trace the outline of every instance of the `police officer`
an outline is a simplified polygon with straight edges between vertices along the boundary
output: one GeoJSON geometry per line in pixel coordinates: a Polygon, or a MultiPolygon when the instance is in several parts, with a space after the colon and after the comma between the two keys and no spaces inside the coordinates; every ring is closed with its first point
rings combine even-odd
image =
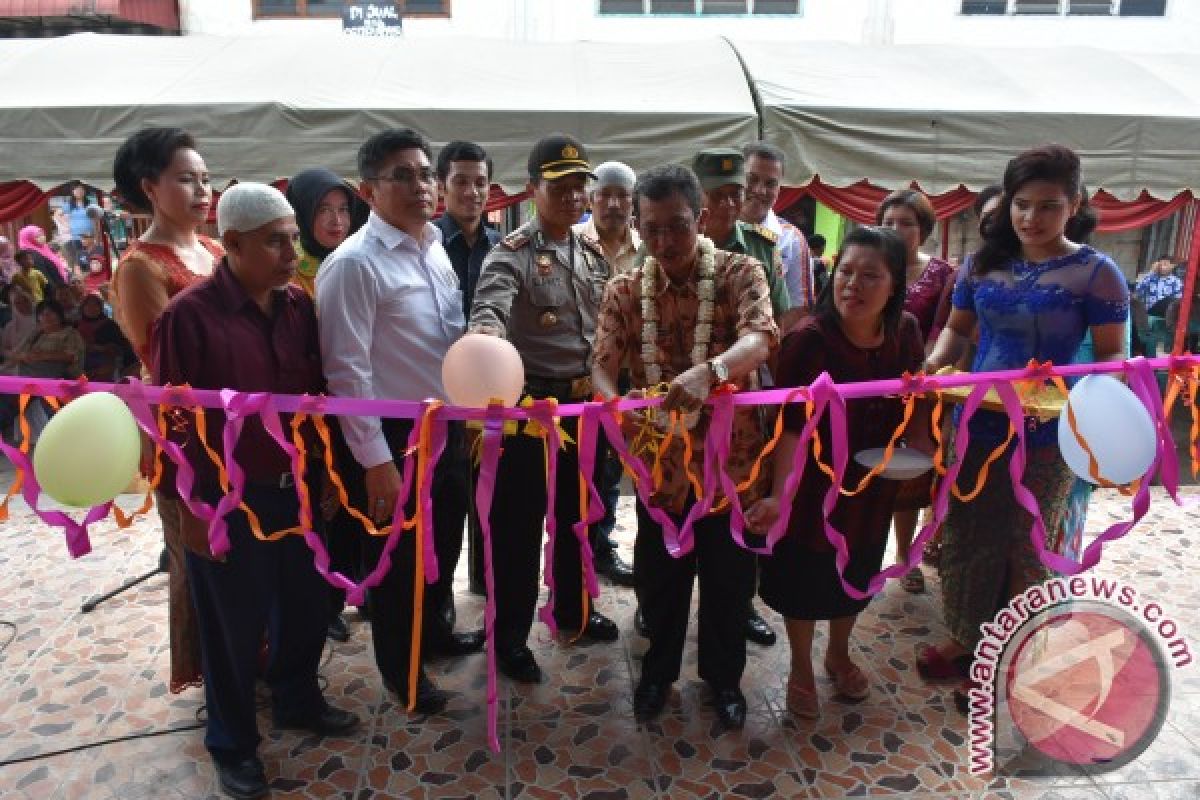
{"type": "MultiPolygon", "coordinates": [[[[485,259],[476,289],[469,329],[508,338],[521,355],[525,371],[525,395],[535,398],[553,398],[564,404],[592,397],[590,376],[597,311],[610,272],[601,248],[571,230],[585,209],[587,178],[593,177],[583,145],[567,135],[555,134],[539,140],[528,157],[529,186],[536,208],[535,218],[502,240],[485,259]]],[[[495,632],[499,670],[517,682],[538,683],[542,672],[527,644],[537,602],[541,539],[547,502],[543,439],[525,432],[523,425],[519,433],[506,437],[497,473],[491,517],[496,604],[495,632]]],[[[580,547],[571,527],[580,519],[577,449],[571,444],[558,451],[553,575],[555,620],[563,634],[599,641],[615,641],[619,633],[613,621],[593,610],[583,597],[580,547]]],[[[576,437],[576,417],[561,423],[573,441],[576,437]]]]}
{"type": "MultiPolygon", "coordinates": [[[[772,309],[780,332],[786,331],[803,311],[793,310],[783,275],[777,245],[779,236],[763,225],[747,223],[739,220],[745,197],[746,174],[744,153],[735,149],[708,149],[697,154],[693,161],[693,169],[700,181],[708,213],[705,233],[719,249],[751,256],[763,265],[770,293],[772,309]]],[[[762,646],[772,646],[776,640],[776,634],[751,604],[748,609],[746,628],[747,639],[762,646]]]]}

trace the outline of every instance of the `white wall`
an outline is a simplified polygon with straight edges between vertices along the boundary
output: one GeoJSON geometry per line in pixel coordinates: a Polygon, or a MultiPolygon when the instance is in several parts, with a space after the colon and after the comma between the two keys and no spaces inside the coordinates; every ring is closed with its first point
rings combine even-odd
{"type": "MultiPolygon", "coordinates": [[[[961,16],[961,0],[804,0],[804,15],[795,18],[679,17],[597,17],[595,0],[452,0],[452,19],[408,19],[403,23],[406,37],[468,36],[556,41],[591,40],[652,41],[703,38],[723,35],[745,40],[835,40],[853,42],[916,44],[952,42],[961,45],[1088,45],[1103,49],[1134,51],[1193,51],[1200,40],[1200,3],[1196,0],[1168,0],[1167,16],[1159,18],[1089,17],[961,16]]],[[[183,29],[188,33],[285,35],[296,32],[340,31],[340,19],[286,20],[252,20],[251,0],[180,0],[183,29]]]]}

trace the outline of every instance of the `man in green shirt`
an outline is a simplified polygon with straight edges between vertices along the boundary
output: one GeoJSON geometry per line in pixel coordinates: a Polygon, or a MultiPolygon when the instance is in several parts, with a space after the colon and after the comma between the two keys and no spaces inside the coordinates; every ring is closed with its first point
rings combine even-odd
{"type": "MultiPolygon", "coordinates": [[[[746,180],[745,157],[740,150],[728,148],[702,150],[693,158],[693,169],[700,181],[708,214],[704,234],[713,241],[718,249],[751,256],[762,265],[770,292],[772,310],[781,335],[788,330],[803,313],[803,309],[793,309],[784,278],[777,246],[778,236],[765,226],[743,222],[739,219],[744,201],[746,180]]],[[[774,645],[777,635],[750,603],[747,609],[746,635],[748,640],[764,646],[774,645]]]]}
{"type": "Polygon", "coordinates": [[[784,279],[781,262],[777,246],[779,236],[764,226],[743,222],[738,219],[744,202],[746,181],[745,158],[740,150],[728,148],[703,150],[693,159],[693,169],[700,180],[708,213],[704,234],[713,241],[718,249],[751,256],[763,265],[770,293],[772,309],[781,332],[787,330],[803,310],[793,309],[784,279]]]}

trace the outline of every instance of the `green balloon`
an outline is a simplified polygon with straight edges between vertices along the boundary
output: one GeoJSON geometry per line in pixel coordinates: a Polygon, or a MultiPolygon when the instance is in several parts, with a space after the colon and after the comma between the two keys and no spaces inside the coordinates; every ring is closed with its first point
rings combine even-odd
{"type": "Polygon", "coordinates": [[[38,440],[33,455],[34,472],[42,490],[63,505],[86,508],[110,501],[128,486],[137,473],[141,454],[141,444],[138,427],[132,414],[120,398],[109,392],[94,392],[82,396],[66,405],[51,418],[38,440]]]}

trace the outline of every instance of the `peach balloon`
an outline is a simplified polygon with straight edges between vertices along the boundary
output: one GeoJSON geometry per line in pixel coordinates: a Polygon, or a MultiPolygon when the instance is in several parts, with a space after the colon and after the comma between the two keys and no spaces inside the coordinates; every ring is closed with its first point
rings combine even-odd
{"type": "Polygon", "coordinates": [[[508,340],[487,334],[467,333],[450,347],[443,361],[442,370],[443,387],[450,402],[459,407],[485,408],[495,399],[508,407],[514,406],[521,397],[524,384],[523,364],[518,352],[508,340]]]}

